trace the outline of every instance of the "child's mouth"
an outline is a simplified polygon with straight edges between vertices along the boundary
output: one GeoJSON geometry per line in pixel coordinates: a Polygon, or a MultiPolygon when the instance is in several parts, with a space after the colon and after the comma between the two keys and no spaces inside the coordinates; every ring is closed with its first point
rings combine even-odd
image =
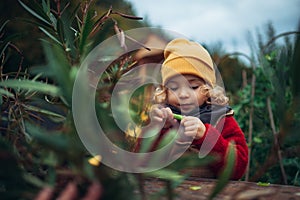
{"type": "Polygon", "coordinates": [[[192,109],[194,107],[193,104],[180,104],[179,106],[182,111],[184,111],[192,109]]]}

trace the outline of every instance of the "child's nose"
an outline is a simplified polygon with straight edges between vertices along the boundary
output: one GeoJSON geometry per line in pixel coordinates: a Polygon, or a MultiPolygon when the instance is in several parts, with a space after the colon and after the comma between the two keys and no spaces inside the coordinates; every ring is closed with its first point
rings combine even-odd
{"type": "Polygon", "coordinates": [[[187,91],[187,90],[183,88],[179,90],[179,96],[178,94],[179,98],[186,98],[190,96],[189,91],[187,91]]]}

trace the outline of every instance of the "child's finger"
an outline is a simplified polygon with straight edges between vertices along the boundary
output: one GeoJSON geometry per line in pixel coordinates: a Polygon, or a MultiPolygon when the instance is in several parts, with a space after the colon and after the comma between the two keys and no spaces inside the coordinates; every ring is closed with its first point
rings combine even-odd
{"type": "Polygon", "coordinates": [[[164,118],[164,114],[162,110],[158,108],[154,108],[151,113],[152,117],[157,117],[164,118]]]}
{"type": "Polygon", "coordinates": [[[183,130],[188,131],[198,131],[196,130],[200,127],[196,125],[191,125],[189,126],[185,126],[185,129],[183,130]]]}
{"type": "Polygon", "coordinates": [[[47,187],[45,188],[40,191],[35,199],[36,200],[48,200],[52,199],[53,193],[53,188],[47,187]]]}
{"type": "Polygon", "coordinates": [[[183,119],[181,121],[182,125],[187,126],[189,126],[197,122],[192,118],[188,117],[183,117],[183,119]]]}
{"type": "Polygon", "coordinates": [[[173,119],[173,114],[172,110],[168,107],[166,108],[165,108],[167,116],[169,119],[173,119]]]}
{"type": "Polygon", "coordinates": [[[197,135],[197,131],[193,130],[194,131],[186,131],[184,132],[185,136],[191,137],[195,137],[197,135]]]}
{"type": "Polygon", "coordinates": [[[182,124],[184,127],[195,127],[195,125],[199,124],[199,121],[192,120],[194,121],[191,120],[189,121],[183,121],[182,124]]]}
{"type": "Polygon", "coordinates": [[[172,111],[168,108],[162,108],[161,110],[163,114],[163,118],[168,119],[170,119],[170,111],[172,114],[172,111]]]}
{"type": "Polygon", "coordinates": [[[163,118],[161,117],[154,116],[152,119],[155,121],[159,122],[163,122],[163,118]]]}

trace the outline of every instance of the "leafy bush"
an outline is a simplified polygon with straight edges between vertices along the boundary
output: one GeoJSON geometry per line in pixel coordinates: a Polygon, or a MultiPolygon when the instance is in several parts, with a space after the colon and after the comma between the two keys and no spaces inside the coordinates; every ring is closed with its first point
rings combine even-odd
{"type": "Polygon", "coordinates": [[[294,44],[290,40],[290,35],[296,35],[300,33],[296,31],[283,33],[276,36],[271,23],[268,28],[267,42],[263,43],[261,34],[259,37],[259,48],[253,53],[254,57],[250,59],[252,66],[252,72],[248,76],[250,80],[242,89],[237,92],[239,99],[235,106],[237,118],[248,137],[249,147],[251,151],[250,168],[246,176],[246,180],[271,182],[271,183],[294,184],[299,184],[299,161],[298,157],[300,140],[295,135],[299,127],[299,88],[295,85],[299,84],[295,76],[299,71],[297,67],[299,64],[299,49],[299,37],[295,37],[294,44]],[[284,43],[276,43],[276,40],[285,36],[284,43]]]}

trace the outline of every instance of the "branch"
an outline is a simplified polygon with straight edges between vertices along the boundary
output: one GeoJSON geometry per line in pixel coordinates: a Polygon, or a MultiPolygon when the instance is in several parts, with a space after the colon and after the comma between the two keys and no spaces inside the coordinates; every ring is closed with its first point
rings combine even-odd
{"type": "Polygon", "coordinates": [[[275,36],[268,41],[266,45],[265,44],[261,50],[262,56],[265,52],[265,51],[269,46],[270,45],[276,40],[279,38],[281,38],[281,37],[293,34],[300,34],[300,32],[298,31],[292,31],[288,32],[285,32],[275,36]]]}
{"type": "Polygon", "coordinates": [[[281,171],[282,177],[285,185],[286,184],[287,186],[287,179],[285,171],[283,164],[281,152],[279,143],[278,142],[277,131],[276,133],[274,119],[272,110],[271,105],[271,101],[269,96],[267,99],[267,105],[269,116],[269,118],[273,135],[274,139],[274,144],[275,150],[277,153],[279,163],[281,171]]]}

